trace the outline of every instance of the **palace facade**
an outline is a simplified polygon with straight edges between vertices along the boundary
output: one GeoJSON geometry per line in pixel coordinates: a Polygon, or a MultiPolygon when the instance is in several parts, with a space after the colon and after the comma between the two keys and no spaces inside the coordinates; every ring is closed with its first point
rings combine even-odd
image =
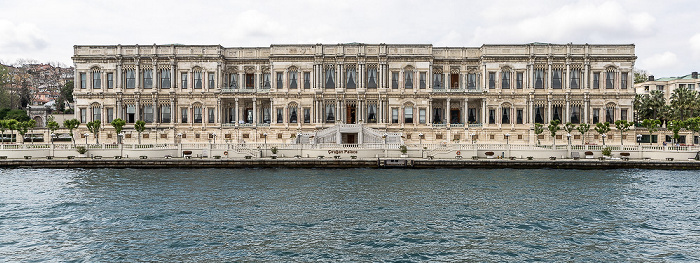
{"type": "MultiPolygon", "coordinates": [[[[553,119],[576,124],[633,120],[633,71],[636,58],[634,45],[547,44],[535,43],[520,45],[483,45],[479,47],[435,47],[429,44],[349,44],[273,45],[266,47],[223,47],[219,45],[145,45],[74,46],[76,118],[84,123],[94,120],[102,120],[101,140],[108,142],[116,136],[110,122],[118,117],[126,121],[125,138],[134,138],[133,122],[144,120],[147,129],[142,135],[146,141],[177,142],[205,142],[213,140],[232,142],[303,143],[442,143],[446,142],[531,144],[538,141],[532,130],[535,123],[547,124],[553,119]]],[[[542,134],[539,138],[546,142],[551,136],[542,134]]],[[[586,137],[594,141],[593,130],[586,137]]]]}

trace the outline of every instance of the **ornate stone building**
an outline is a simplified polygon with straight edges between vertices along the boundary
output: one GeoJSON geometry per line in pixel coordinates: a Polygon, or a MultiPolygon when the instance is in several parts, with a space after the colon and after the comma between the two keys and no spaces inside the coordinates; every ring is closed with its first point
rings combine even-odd
{"type": "Polygon", "coordinates": [[[535,123],[548,123],[553,119],[575,123],[613,122],[619,119],[633,120],[633,72],[635,58],[635,45],[565,45],[534,43],[522,45],[484,45],[480,47],[435,47],[429,44],[371,44],[350,43],[333,45],[273,45],[269,47],[229,48],[216,45],[74,46],[76,118],[84,122],[98,119],[103,122],[103,139],[115,138],[114,130],[108,123],[117,118],[126,120],[125,138],[131,137],[133,124],[137,119],[146,121],[145,140],[168,142],[203,142],[210,141],[288,143],[443,143],[447,141],[497,143],[530,144],[538,141],[532,130],[535,123]]]}

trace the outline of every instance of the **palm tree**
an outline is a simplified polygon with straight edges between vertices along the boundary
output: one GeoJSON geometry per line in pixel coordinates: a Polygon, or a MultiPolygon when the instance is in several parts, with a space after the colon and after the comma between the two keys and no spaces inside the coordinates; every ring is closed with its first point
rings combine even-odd
{"type": "Polygon", "coordinates": [[[685,87],[680,87],[682,88],[675,89],[670,98],[670,107],[671,111],[669,117],[676,120],[684,120],[690,117],[694,117],[697,108],[698,102],[698,95],[696,91],[689,89],[685,87]]]}
{"type": "Polygon", "coordinates": [[[644,127],[648,130],[649,134],[650,146],[652,143],[652,136],[653,132],[657,131],[661,124],[661,121],[657,119],[644,119],[641,124],[644,127]]]}

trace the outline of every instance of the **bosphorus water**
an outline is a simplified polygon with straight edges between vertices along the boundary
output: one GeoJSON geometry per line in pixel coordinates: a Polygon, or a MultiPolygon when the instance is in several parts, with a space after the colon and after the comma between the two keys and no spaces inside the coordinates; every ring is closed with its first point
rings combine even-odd
{"type": "Polygon", "coordinates": [[[626,170],[596,170],[428,169],[424,170],[332,169],[33,169],[0,169],[0,262],[70,261],[75,262],[213,262],[230,261],[261,262],[351,262],[556,261],[596,262],[627,261],[700,261],[700,173],[692,171],[626,170]]]}

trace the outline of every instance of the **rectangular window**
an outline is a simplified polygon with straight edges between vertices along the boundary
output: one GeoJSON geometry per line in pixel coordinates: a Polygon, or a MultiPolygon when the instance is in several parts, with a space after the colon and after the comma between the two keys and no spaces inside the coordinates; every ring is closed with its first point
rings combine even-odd
{"type": "Polygon", "coordinates": [[[536,106],[535,109],[535,123],[544,124],[544,117],[545,111],[544,106],[536,106]]]}
{"type": "Polygon", "coordinates": [[[160,72],[160,88],[163,89],[169,89],[171,85],[170,72],[170,70],[168,69],[161,69],[160,72]]]}
{"type": "Polygon", "coordinates": [[[510,124],[510,108],[505,107],[503,108],[502,109],[502,118],[501,123],[504,124],[510,124]]]}
{"type": "Polygon", "coordinates": [[[80,74],[79,72],[80,80],[80,85],[81,89],[86,89],[86,73],[81,72],[80,74]]]}
{"type": "Polygon", "coordinates": [[[283,89],[283,73],[281,72],[277,72],[276,75],[276,88],[279,89],[283,89]]]}
{"type": "Polygon", "coordinates": [[[442,108],[436,108],[438,107],[434,108],[433,109],[433,114],[432,123],[437,124],[441,124],[443,123],[442,118],[442,108]]]}
{"type": "Polygon", "coordinates": [[[207,88],[210,89],[214,89],[216,88],[215,83],[215,73],[213,72],[209,72],[208,74],[207,72],[208,80],[208,84],[207,88]]]}
{"type": "Polygon", "coordinates": [[[136,119],[136,114],[135,116],[136,109],[135,105],[127,105],[126,110],[126,118],[125,122],[128,123],[134,123],[136,119]]]}
{"type": "Polygon", "coordinates": [[[194,89],[202,89],[203,87],[203,83],[202,74],[204,73],[197,71],[199,72],[194,72],[194,89]]]}
{"type": "Polygon", "coordinates": [[[621,113],[620,120],[626,120],[624,121],[628,120],[627,115],[627,109],[621,109],[621,113]]]}
{"type": "Polygon", "coordinates": [[[614,123],[614,108],[606,108],[606,122],[610,123],[614,123]]]}
{"type": "Polygon", "coordinates": [[[297,107],[290,107],[288,108],[289,112],[289,123],[298,123],[298,120],[297,107]]]}
{"type": "Polygon", "coordinates": [[[467,81],[468,89],[476,89],[476,84],[477,74],[475,73],[471,73],[467,75],[467,81]]]}
{"type": "Polygon", "coordinates": [[[368,123],[377,123],[376,115],[377,111],[377,105],[374,103],[370,103],[369,105],[368,103],[367,115],[368,113],[367,117],[368,123]]]}
{"type": "MultiPolygon", "coordinates": [[[[245,88],[248,89],[254,89],[255,83],[255,75],[251,73],[247,74],[245,74],[245,88]]],[[[270,73],[265,73],[264,76],[263,80],[264,78],[263,88],[268,89],[269,89],[271,84],[270,81],[270,73]]]]}
{"type": "Polygon", "coordinates": [[[489,74],[489,89],[495,89],[495,84],[496,86],[495,79],[495,74],[496,76],[495,72],[491,72],[487,73],[489,74]]]}
{"type": "MultiPolygon", "coordinates": [[[[621,78],[621,89],[627,89],[627,80],[628,74],[626,73],[622,73],[621,78]]],[[[690,84],[689,85],[690,87],[690,84]]]]}
{"type": "Polygon", "coordinates": [[[238,88],[238,84],[237,75],[236,73],[230,73],[232,74],[228,74],[228,79],[227,77],[228,83],[228,89],[236,89],[238,88]]]}
{"type": "Polygon", "coordinates": [[[413,89],[413,78],[414,80],[413,71],[411,70],[407,70],[405,71],[404,72],[404,78],[405,84],[404,82],[405,89],[413,89]]]}
{"type": "Polygon", "coordinates": [[[391,85],[392,89],[398,89],[399,85],[398,83],[399,73],[397,72],[392,72],[391,79],[391,85]]]}
{"type": "Polygon", "coordinates": [[[404,123],[413,123],[413,108],[411,107],[405,107],[404,110],[404,123]]]}
{"type": "Polygon", "coordinates": [[[107,88],[109,89],[113,89],[114,87],[114,74],[112,73],[107,73],[107,88]]]}
{"type": "Polygon", "coordinates": [[[188,74],[183,72],[182,74],[181,72],[181,89],[187,89],[188,87],[188,74]]]}
{"type": "Polygon", "coordinates": [[[356,73],[356,69],[351,67],[346,70],[346,88],[351,89],[355,89],[357,86],[356,73]]]}
{"type": "Polygon", "coordinates": [[[169,105],[163,105],[162,104],[160,114],[161,112],[161,123],[170,123],[171,121],[171,109],[169,105]]]}
{"type": "Polygon", "coordinates": [[[152,123],[153,121],[153,109],[152,105],[144,105],[143,108],[143,121],[147,123],[152,123]]]}
{"type": "Polygon", "coordinates": [[[495,124],[495,116],[496,112],[495,109],[489,109],[489,124],[495,124]]]}
{"type": "Polygon", "coordinates": [[[610,71],[607,71],[606,74],[606,89],[613,89],[614,87],[614,72],[610,71]]]}
{"type": "Polygon", "coordinates": [[[335,87],[335,74],[334,69],[329,67],[329,68],[326,69],[324,79],[324,85],[326,89],[334,89],[335,87]]]}
{"type": "Polygon", "coordinates": [[[517,109],[516,112],[516,124],[523,124],[523,109],[517,109]]]}
{"type": "Polygon", "coordinates": [[[126,88],[129,89],[135,89],[135,70],[131,69],[130,70],[126,70],[125,79],[126,88]]]}
{"type": "Polygon", "coordinates": [[[81,108],[79,109],[80,111],[80,122],[82,123],[86,123],[86,117],[87,109],[85,108],[81,108]]]}
{"type": "Polygon", "coordinates": [[[304,113],[303,118],[304,118],[303,121],[305,123],[310,123],[311,118],[310,117],[310,108],[304,108],[303,111],[303,115],[304,113]]]}
{"type": "Polygon", "coordinates": [[[433,88],[436,89],[442,89],[443,87],[443,80],[442,82],[443,75],[439,73],[433,73],[433,88]]]}
{"type": "Polygon", "coordinates": [[[92,120],[95,121],[97,120],[102,121],[101,116],[101,108],[97,107],[93,107],[92,110],[93,115],[92,116],[92,120]]]}
{"type": "Polygon", "coordinates": [[[377,87],[377,69],[374,67],[369,67],[367,70],[367,88],[376,89],[377,87]]]}
{"type": "Polygon", "coordinates": [[[593,75],[593,84],[592,89],[599,89],[600,85],[599,84],[599,80],[600,74],[598,72],[594,72],[593,75]]]}
{"type": "Polygon", "coordinates": [[[575,70],[571,70],[571,74],[570,79],[571,77],[570,84],[570,89],[580,89],[580,71],[577,69],[573,69],[575,70]]]}
{"type": "Polygon", "coordinates": [[[468,123],[472,124],[474,123],[478,123],[477,118],[477,109],[475,108],[469,108],[468,111],[468,123]]]}
{"type": "Polygon", "coordinates": [[[143,87],[146,89],[150,89],[153,87],[152,74],[153,71],[149,69],[150,70],[143,70],[143,87]]]}
{"type": "Polygon", "coordinates": [[[420,108],[419,111],[419,123],[421,124],[425,124],[426,122],[426,109],[424,108],[420,108]]]}
{"type": "Polygon", "coordinates": [[[580,110],[581,106],[576,105],[572,105],[570,109],[570,119],[571,123],[575,124],[579,124],[580,122],[581,112],[580,110]]]}
{"type": "Polygon", "coordinates": [[[695,89],[695,84],[688,84],[688,89],[693,90],[695,89]]]}
{"type": "Polygon", "coordinates": [[[263,123],[267,124],[271,123],[271,109],[270,107],[266,107],[264,108],[263,109],[263,123]]]}
{"type": "Polygon", "coordinates": [[[523,89],[523,72],[517,72],[516,75],[516,89],[523,89]]]}
{"type": "Polygon", "coordinates": [[[207,109],[208,111],[208,123],[215,123],[215,109],[213,108],[209,108],[207,109]]]}
{"type": "Polygon", "coordinates": [[[563,118],[562,111],[563,107],[561,106],[553,106],[552,109],[552,120],[556,120],[560,121],[561,124],[562,122],[562,116],[563,118]]]}
{"type": "Polygon", "coordinates": [[[310,81],[311,81],[310,72],[304,72],[304,89],[310,89],[311,86],[310,81]]]}
{"type": "Polygon", "coordinates": [[[543,89],[544,87],[544,70],[542,69],[536,69],[535,72],[535,89],[543,89]]]}
{"type": "Polygon", "coordinates": [[[334,105],[332,104],[326,104],[325,107],[325,119],[327,123],[331,123],[335,122],[334,107],[334,105]]]}
{"type": "Polygon", "coordinates": [[[93,80],[93,84],[92,88],[95,89],[101,89],[101,72],[93,72],[93,76],[92,74],[93,80]]]}
{"type": "Polygon", "coordinates": [[[107,123],[111,123],[113,121],[114,117],[114,108],[106,108],[107,119],[107,123]]]}
{"type": "Polygon", "coordinates": [[[450,74],[450,84],[451,89],[459,89],[459,79],[460,75],[458,74],[450,74]]]}
{"type": "Polygon", "coordinates": [[[601,109],[595,108],[594,108],[592,112],[592,120],[593,124],[596,124],[600,122],[599,118],[600,110],[601,109]]]}
{"type": "Polygon", "coordinates": [[[391,109],[392,111],[392,123],[398,123],[399,121],[399,109],[397,108],[393,108],[391,109]]]}
{"type": "Polygon", "coordinates": [[[501,78],[502,89],[510,89],[510,72],[504,71],[503,72],[502,70],[501,75],[502,80],[501,78]]]}
{"type": "Polygon", "coordinates": [[[561,89],[562,87],[562,70],[558,69],[554,69],[556,70],[552,70],[552,88],[555,89],[561,89]]]}
{"type": "Polygon", "coordinates": [[[181,108],[181,123],[188,123],[188,109],[186,108],[181,108]]]}
{"type": "Polygon", "coordinates": [[[193,110],[193,117],[194,123],[202,123],[202,117],[203,119],[202,112],[202,108],[200,107],[195,107],[193,110]]]}
{"type": "Polygon", "coordinates": [[[297,84],[298,78],[298,74],[296,71],[292,71],[287,74],[289,74],[288,78],[289,76],[288,82],[289,80],[289,89],[297,89],[298,87],[298,82],[297,84]]]}
{"type": "Polygon", "coordinates": [[[277,108],[277,114],[276,114],[277,123],[283,123],[284,118],[283,115],[283,109],[281,108],[277,108]]]}
{"type": "Polygon", "coordinates": [[[419,75],[420,81],[419,88],[422,89],[426,89],[427,84],[426,83],[426,72],[420,72],[419,75]]]}

